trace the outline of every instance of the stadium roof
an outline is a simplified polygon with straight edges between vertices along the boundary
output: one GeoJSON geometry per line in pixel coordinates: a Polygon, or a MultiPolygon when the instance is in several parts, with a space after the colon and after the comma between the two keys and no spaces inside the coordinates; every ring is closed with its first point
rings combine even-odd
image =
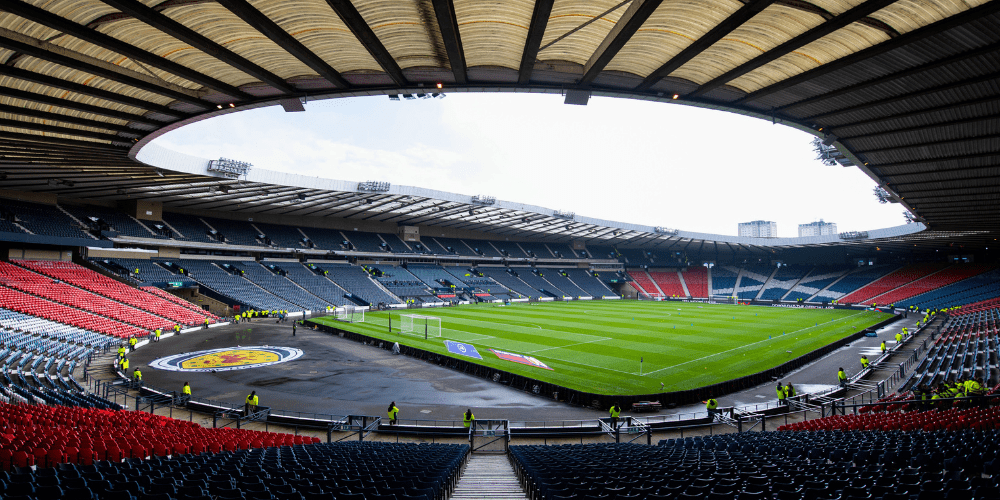
{"type": "Polygon", "coordinates": [[[333,216],[482,230],[513,236],[679,244],[709,240],[743,246],[741,240],[621,224],[510,203],[482,204],[447,192],[360,191],[357,185],[333,180],[327,188],[305,187],[263,170],[235,181],[208,173],[203,166],[173,167],[189,163],[146,145],[165,131],[222,113],[280,104],[288,111],[301,110],[306,100],[367,95],[445,92],[544,92],[565,94],[567,102],[582,103],[598,95],[687,104],[745,114],[806,130],[823,138],[930,229],[917,235],[918,223],[882,234],[903,244],[979,243],[996,234],[1000,220],[1000,1],[922,0],[677,0],[421,0],[404,2],[387,0],[5,0],[0,9],[0,189],[52,192],[69,198],[156,200],[169,207],[333,216]]]}

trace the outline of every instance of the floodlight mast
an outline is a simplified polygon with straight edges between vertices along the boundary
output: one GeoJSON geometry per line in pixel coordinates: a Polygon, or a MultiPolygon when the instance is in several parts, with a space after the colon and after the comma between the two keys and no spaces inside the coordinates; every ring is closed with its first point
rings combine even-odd
{"type": "Polygon", "coordinates": [[[357,188],[358,191],[376,192],[385,192],[389,191],[391,185],[389,182],[381,181],[374,181],[370,180],[368,181],[359,182],[357,188]]]}
{"type": "Polygon", "coordinates": [[[243,162],[225,158],[221,158],[218,160],[213,160],[209,162],[207,170],[211,172],[217,172],[228,178],[234,178],[245,177],[253,166],[248,162],[243,162]]]}

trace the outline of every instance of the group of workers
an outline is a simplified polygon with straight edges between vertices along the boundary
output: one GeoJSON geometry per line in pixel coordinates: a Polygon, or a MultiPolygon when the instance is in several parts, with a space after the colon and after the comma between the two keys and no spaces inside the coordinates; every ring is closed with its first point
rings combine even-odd
{"type": "MultiPolygon", "coordinates": [[[[986,396],[987,390],[981,377],[975,377],[962,380],[947,380],[932,387],[926,384],[921,384],[913,388],[913,400],[922,402],[921,409],[929,409],[933,408],[942,409],[952,408],[956,403],[949,401],[939,401],[947,399],[973,397],[986,396]]],[[[965,401],[962,406],[972,406],[973,401],[965,401]]]]}
{"type": "MultiPolygon", "coordinates": [[[[389,425],[397,425],[399,410],[394,400],[388,405],[387,412],[387,416],[389,420],[389,425]]],[[[466,428],[470,427],[476,418],[471,409],[468,409],[463,415],[463,423],[466,428]]]]}
{"type": "Polygon", "coordinates": [[[779,406],[784,406],[788,405],[788,399],[796,396],[797,394],[796,389],[790,381],[784,385],[779,381],[776,386],[776,393],[779,406]]]}
{"type": "Polygon", "coordinates": [[[236,313],[233,318],[233,323],[248,322],[256,318],[276,318],[278,323],[287,321],[289,313],[287,310],[266,310],[260,311],[252,309],[241,313],[236,313]]]}

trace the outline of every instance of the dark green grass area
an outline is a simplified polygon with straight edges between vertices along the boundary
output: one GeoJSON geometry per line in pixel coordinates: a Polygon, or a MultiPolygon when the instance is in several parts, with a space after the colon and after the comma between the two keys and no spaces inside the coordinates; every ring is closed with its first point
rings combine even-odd
{"type": "Polygon", "coordinates": [[[345,323],[326,316],[313,321],[346,330],[470,361],[581,391],[610,395],[652,394],[664,391],[677,391],[705,386],[766,370],[831,343],[889,318],[891,314],[872,311],[804,309],[669,302],[584,301],[568,303],[521,303],[509,306],[490,304],[446,308],[365,313],[365,323],[345,323]],[[417,325],[418,333],[400,333],[400,315],[415,314],[440,317],[440,337],[423,338],[423,323],[417,325]],[[550,366],[550,370],[504,360],[489,352],[491,348],[533,357],[550,366]],[[449,353],[443,341],[452,340],[476,346],[482,361],[449,353]],[[390,313],[393,331],[388,331],[390,313]]]}

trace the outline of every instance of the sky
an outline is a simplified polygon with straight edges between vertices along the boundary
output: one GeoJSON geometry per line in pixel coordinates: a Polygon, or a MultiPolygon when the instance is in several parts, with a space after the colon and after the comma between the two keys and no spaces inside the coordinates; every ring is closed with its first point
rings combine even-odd
{"type": "Polygon", "coordinates": [[[351,181],[375,180],[535,205],[602,219],[724,235],[737,235],[737,223],[761,219],[777,222],[779,237],[797,237],[797,225],[820,220],[837,223],[839,232],[898,226],[905,223],[899,204],[879,204],[872,192],[875,183],[856,167],[825,166],[815,159],[810,134],[755,118],[681,105],[595,97],[585,106],[565,105],[561,96],[545,94],[450,94],[440,99],[390,101],[386,96],[347,98],[307,102],[305,113],[285,113],[280,106],[237,112],[185,126],[156,139],[156,145],[209,159],[224,157],[252,163],[257,168],[351,181]]]}

